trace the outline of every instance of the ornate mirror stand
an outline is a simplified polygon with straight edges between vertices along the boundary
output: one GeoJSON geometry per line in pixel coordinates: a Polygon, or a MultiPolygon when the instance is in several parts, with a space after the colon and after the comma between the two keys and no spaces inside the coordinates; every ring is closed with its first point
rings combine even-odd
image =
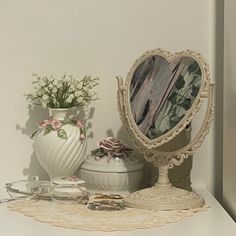
{"type": "Polygon", "coordinates": [[[144,189],[133,193],[124,199],[124,203],[128,206],[141,208],[167,210],[171,210],[195,208],[204,205],[204,199],[192,192],[173,187],[168,178],[168,170],[183,163],[185,159],[192,155],[195,151],[202,143],[209,131],[210,125],[214,115],[214,84],[210,78],[209,68],[206,62],[200,54],[189,50],[173,54],[167,51],[160,49],[145,52],[139,59],[137,59],[129,72],[125,83],[121,77],[117,77],[118,83],[118,107],[123,124],[126,127],[135,146],[144,156],[147,162],[152,162],[154,166],[159,168],[159,178],[157,183],[153,187],[144,189]],[[162,151],[161,145],[167,143],[175,137],[184,129],[188,126],[204,101],[207,102],[204,119],[200,128],[189,144],[179,150],[168,152],[162,151]]]}

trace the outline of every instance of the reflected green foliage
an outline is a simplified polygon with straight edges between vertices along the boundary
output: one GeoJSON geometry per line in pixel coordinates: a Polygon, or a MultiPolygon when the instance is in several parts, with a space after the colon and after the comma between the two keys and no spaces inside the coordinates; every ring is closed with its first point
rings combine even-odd
{"type": "Polygon", "coordinates": [[[155,124],[150,129],[147,136],[151,139],[158,137],[167,132],[176,126],[184,117],[186,113],[191,107],[195,99],[199,92],[201,84],[201,71],[199,65],[194,61],[187,69],[185,75],[179,75],[178,79],[173,89],[165,103],[162,108],[159,115],[156,120],[155,124]]]}
{"type": "Polygon", "coordinates": [[[144,60],[136,69],[132,77],[132,80],[130,84],[130,106],[134,121],[141,132],[149,139],[154,139],[162,135],[175,127],[185,116],[188,111],[192,106],[200,90],[202,75],[200,66],[193,58],[185,56],[177,58],[171,62],[169,62],[164,58],[158,55],[151,56],[144,60]]]}

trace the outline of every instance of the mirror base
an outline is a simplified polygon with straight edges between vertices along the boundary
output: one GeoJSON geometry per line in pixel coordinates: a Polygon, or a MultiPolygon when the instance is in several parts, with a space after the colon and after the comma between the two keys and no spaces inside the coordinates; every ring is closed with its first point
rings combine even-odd
{"type": "Polygon", "coordinates": [[[125,205],[130,207],[147,209],[166,210],[179,210],[195,208],[199,208],[205,204],[204,199],[198,195],[192,192],[178,188],[173,187],[170,183],[166,184],[158,184],[158,182],[155,186],[134,192],[128,196],[123,200],[125,205]]]}

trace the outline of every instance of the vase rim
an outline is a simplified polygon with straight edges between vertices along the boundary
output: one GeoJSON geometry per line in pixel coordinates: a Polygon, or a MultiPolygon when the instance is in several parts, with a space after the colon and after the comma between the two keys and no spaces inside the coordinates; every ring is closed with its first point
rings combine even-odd
{"type": "Polygon", "coordinates": [[[48,109],[53,110],[58,110],[62,111],[72,109],[77,109],[77,107],[61,108],[54,108],[48,107],[48,109]]]}
{"type": "Polygon", "coordinates": [[[53,117],[57,119],[63,119],[70,116],[71,115],[76,115],[73,113],[77,113],[79,111],[77,110],[72,107],[70,108],[50,108],[48,109],[50,117],[53,117]]]}

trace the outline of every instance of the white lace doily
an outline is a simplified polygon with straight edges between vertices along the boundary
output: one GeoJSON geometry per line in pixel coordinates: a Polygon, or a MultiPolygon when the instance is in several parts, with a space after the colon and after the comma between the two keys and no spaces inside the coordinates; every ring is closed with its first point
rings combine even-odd
{"type": "Polygon", "coordinates": [[[208,207],[204,206],[200,208],[187,210],[164,211],[129,208],[121,211],[113,211],[109,212],[103,211],[96,211],[88,209],[87,206],[79,204],[63,204],[51,201],[43,200],[18,200],[8,204],[8,206],[11,210],[20,212],[27,216],[33,217],[37,221],[48,223],[55,226],[73,229],[77,229],[89,231],[123,231],[158,227],[168,223],[177,222],[198,212],[202,211],[206,211],[208,207]]]}

